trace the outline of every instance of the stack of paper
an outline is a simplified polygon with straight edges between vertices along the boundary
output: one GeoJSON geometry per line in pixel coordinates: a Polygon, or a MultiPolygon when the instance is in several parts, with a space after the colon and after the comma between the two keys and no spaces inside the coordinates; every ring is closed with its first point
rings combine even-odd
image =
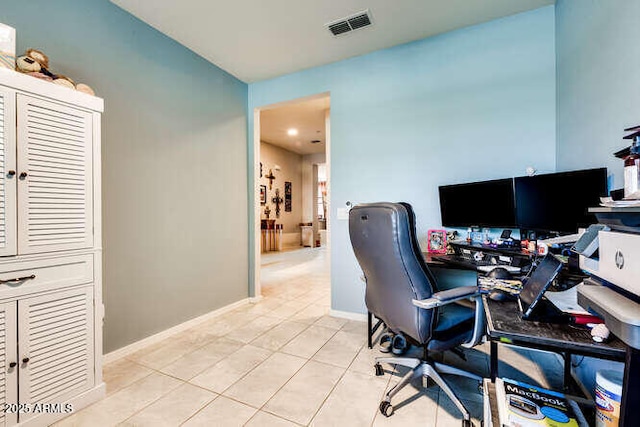
{"type": "Polygon", "coordinates": [[[601,197],[600,200],[601,201],[600,205],[604,207],[640,207],[640,192],[638,192],[636,200],[628,199],[618,200],[614,200],[610,197],[601,197]]]}

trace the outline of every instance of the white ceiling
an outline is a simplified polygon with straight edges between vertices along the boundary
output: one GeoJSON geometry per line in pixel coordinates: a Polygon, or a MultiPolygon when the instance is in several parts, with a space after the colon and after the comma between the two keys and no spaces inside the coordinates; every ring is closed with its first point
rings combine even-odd
{"type": "Polygon", "coordinates": [[[177,41],[244,82],[250,83],[368,53],[374,51],[551,4],[555,0],[234,0],[110,0],[115,4],[177,41]],[[326,28],[325,24],[350,15],[369,8],[374,25],[334,38],[326,28]]]}
{"type": "Polygon", "coordinates": [[[286,104],[269,109],[261,110],[260,121],[260,140],[302,155],[325,152],[326,141],[325,122],[325,113],[330,107],[330,102],[328,94],[321,97],[286,104]],[[288,136],[287,131],[292,128],[299,130],[297,136],[288,136]],[[319,140],[319,143],[311,143],[312,140],[319,140]]]}

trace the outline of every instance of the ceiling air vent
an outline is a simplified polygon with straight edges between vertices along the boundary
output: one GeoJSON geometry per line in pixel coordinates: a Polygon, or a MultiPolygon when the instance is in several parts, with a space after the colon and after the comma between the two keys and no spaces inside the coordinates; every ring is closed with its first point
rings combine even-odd
{"type": "Polygon", "coordinates": [[[370,15],[368,10],[366,10],[353,15],[348,17],[337,20],[326,25],[333,35],[336,36],[356,30],[365,27],[369,26],[372,24],[370,15]]]}

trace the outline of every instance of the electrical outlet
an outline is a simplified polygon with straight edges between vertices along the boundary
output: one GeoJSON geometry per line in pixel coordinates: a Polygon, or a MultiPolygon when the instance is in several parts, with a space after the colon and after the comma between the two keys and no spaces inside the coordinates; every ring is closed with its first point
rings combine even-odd
{"type": "Polygon", "coordinates": [[[348,220],[349,218],[349,213],[350,209],[348,208],[337,208],[337,219],[340,220],[348,220]]]}

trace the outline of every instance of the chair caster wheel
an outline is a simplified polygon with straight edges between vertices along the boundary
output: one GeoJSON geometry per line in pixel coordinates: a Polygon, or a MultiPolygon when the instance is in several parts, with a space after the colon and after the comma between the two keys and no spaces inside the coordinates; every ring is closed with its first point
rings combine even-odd
{"type": "Polygon", "coordinates": [[[378,376],[382,376],[384,375],[384,371],[381,365],[382,364],[376,363],[375,366],[375,375],[378,376]]]}
{"type": "Polygon", "coordinates": [[[394,410],[393,406],[387,401],[382,401],[380,404],[379,408],[381,413],[382,414],[386,417],[390,417],[393,414],[394,410]]]}
{"type": "Polygon", "coordinates": [[[473,427],[473,425],[471,421],[472,420],[463,420],[462,423],[462,427],[473,427]]]}

